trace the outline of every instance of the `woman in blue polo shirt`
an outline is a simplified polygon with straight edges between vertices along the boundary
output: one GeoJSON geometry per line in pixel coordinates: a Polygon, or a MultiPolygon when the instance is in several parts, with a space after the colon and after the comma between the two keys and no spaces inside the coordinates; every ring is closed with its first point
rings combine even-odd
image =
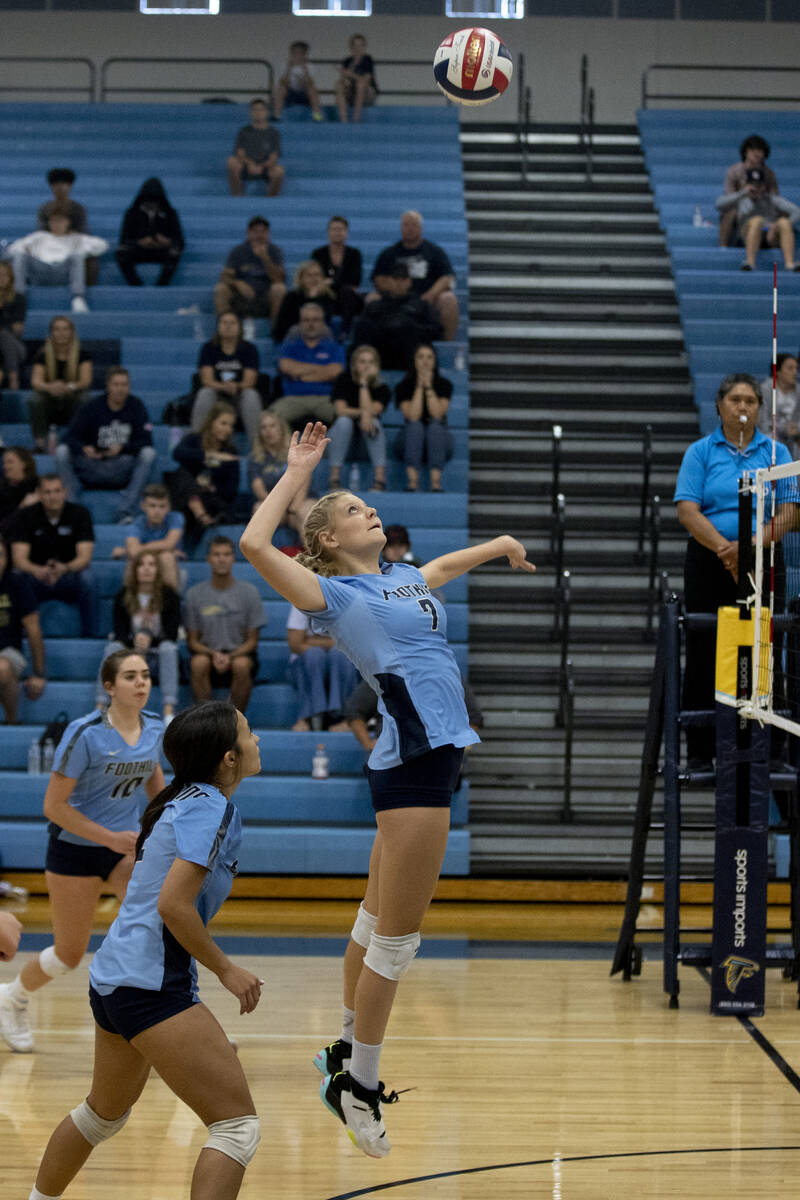
{"type": "MultiPolygon", "coordinates": [[[[716,612],[720,606],[735,604],[737,593],[738,537],[738,480],[745,473],[772,465],[772,441],[756,428],[762,397],[758,383],[750,374],[736,373],[723,378],[715,400],[721,423],[712,433],[692,444],[684,454],[674,494],[678,518],[689,534],[684,569],[684,597],[687,612],[716,612]]],[[[689,710],[711,710],[714,704],[715,639],[702,631],[687,632],[682,708],[689,710]]],[[[715,750],[714,728],[687,729],[687,753],[689,770],[710,770],[715,750]]],[[[796,490],[792,481],[782,481],[777,490],[776,541],[785,533],[795,508],[796,490]]],[[[783,607],[785,580],[782,554],[778,545],[775,556],[775,610],[783,607]]],[[[776,464],[792,461],[787,448],[779,443],[775,448],[776,464]]],[[[764,529],[764,546],[770,545],[770,521],[764,529]]],[[[756,515],[753,505],[754,536],[756,515]]]]}

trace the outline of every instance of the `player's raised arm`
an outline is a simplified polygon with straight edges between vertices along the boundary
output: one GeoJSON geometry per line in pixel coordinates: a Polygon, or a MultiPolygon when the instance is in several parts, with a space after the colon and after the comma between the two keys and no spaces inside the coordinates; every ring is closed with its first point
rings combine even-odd
{"type": "Polygon", "coordinates": [[[421,570],[427,584],[432,588],[440,587],[475,567],[498,557],[507,556],[511,567],[515,569],[520,568],[529,572],[535,571],[535,565],[527,560],[525,549],[518,540],[508,535],[502,535],[491,540],[435,558],[423,566],[421,570]]]}
{"type": "Polygon", "coordinates": [[[272,546],[272,539],[281,517],[303,485],[307,486],[313,472],[320,460],[328,443],[326,426],[320,422],[307,424],[301,435],[293,433],[288,454],[286,471],[269,493],[251,519],[244,531],[239,544],[243,554],[270,585],[281,595],[301,610],[319,611],[325,609],[326,605],[316,574],[272,546]]]}

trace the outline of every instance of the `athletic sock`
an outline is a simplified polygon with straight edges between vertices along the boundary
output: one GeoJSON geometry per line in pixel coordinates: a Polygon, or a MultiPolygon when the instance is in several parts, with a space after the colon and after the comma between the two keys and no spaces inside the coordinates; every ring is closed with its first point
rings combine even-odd
{"type": "Polygon", "coordinates": [[[379,1067],[382,1044],[375,1045],[365,1044],[353,1038],[352,1048],[352,1055],[349,1070],[352,1078],[369,1090],[377,1090],[379,1083],[379,1067]]]}
{"type": "Polygon", "coordinates": [[[51,1197],[41,1192],[34,1186],[29,1196],[29,1200],[60,1200],[60,1197],[51,1197]]]}
{"type": "Polygon", "coordinates": [[[33,993],[25,988],[21,980],[21,975],[18,975],[9,986],[9,996],[16,1005],[26,1005],[29,1001],[33,993]]]}
{"type": "Polygon", "coordinates": [[[355,1012],[343,1004],[342,1009],[342,1026],[340,1039],[352,1045],[353,1039],[355,1012]]]}

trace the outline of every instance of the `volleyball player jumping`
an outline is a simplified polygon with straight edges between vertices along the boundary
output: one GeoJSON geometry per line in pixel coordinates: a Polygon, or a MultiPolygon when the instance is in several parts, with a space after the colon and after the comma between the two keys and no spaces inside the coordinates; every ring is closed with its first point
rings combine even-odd
{"type": "Polygon", "coordinates": [[[49,840],[46,855],[45,878],[50,898],[54,942],[28,963],[10,984],[0,985],[0,1034],[14,1051],[24,1053],[34,1050],[28,1005],[33,993],[80,964],[89,942],[97,903],[103,890],[110,890],[122,901],[132,872],[142,790],[149,800],[165,786],[159,758],[164,728],[161,717],[144,710],[151,689],[150,670],[143,656],[125,649],[110,654],[103,664],[100,678],[111,700],[105,712],[96,710],[69,723],[59,743],[44,799],[44,815],[49,819],[49,840]]]}
{"type": "Polygon", "coordinates": [[[344,1018],[341,1038],[318,1053],[315,1063],[326,1076],[321,1086],[321,1098],[345,1125],[350,1138],[367,1156],[384,1157],[391,1149],[382,1120],[381,1102],[393,1102],[379,1079],[380,1051],[398,983],[420,947],[419,930],[437,883],[447,843],[450,801],[466,746],[479,740],[469,725],[458,666],[446,640],[446,612],[431,592],[471,569],[496,557],[507,556],[512,567],[533,571],[522,545],[509,535],[439,557],[419,569],[406,563],[380,564],[385,537],[376,511],[350,492],[333,492],[316,502],[303,527],[306,553],[291,560],[270,542],[289,500],[309,479],[328,443],[325,426],[318,422],[292,438],[286,471],[252,518],[239,543],[245,556],[281,595],[311,616],[313,630],[331,636],[377,693],[384,726],[366,767],[377,821],[366,892],[356,918],[344,962],[344,1018]]]}
{"type": "MultiPolygon", "coordinates": [[[[174,780],[151,800],[144,814],[136,847],[137,860],[124,902],[90,967],[90,1002],[95,1021],[94,1077],[88,1097],[64,1118],[50,1138],[29,1200],[58,1199],[97,1145],[120,1131],[143,1090],[152,1066],[166,1085],[200,1117],[210,1134],[197,1159],[191,1186],[191,1200],[234,1200],[260,1139],[259,1123],[244,1073],[234,1048],[212,1013],[198,1000],[196,960],[208,967],[240,1002],[240,1014],[252,1012],[260,1000],[261,980],[232,963],[212,939],[206,927],[230,892],[241,840],[241,818],[230,798],[242,780],[261,771],[258,741],[244,716],[228,702],[209,701],[179,713],[166,730],[163,749],[174,770],[174,780]]],[[[123,1182],[120,1195],[131,1194],[123,1182]]]]}

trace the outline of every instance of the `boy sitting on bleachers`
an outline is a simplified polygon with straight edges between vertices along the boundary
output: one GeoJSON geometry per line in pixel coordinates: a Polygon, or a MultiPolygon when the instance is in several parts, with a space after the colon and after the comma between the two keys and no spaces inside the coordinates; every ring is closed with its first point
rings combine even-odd
{"type": "Polygon", "coordinates": [[[115,546],[111,552],[111,558],[135,559],[144,547],[158,554],[164,583],[176,592],[180,591],[180,584],[177,560],[186,556],[181,546],[185,522],[183,514],[171,509],[169,490],[162,484],[149,484],[143,491],[140,505],[142,512],[129,527],[124,546],[115,546]]]}

